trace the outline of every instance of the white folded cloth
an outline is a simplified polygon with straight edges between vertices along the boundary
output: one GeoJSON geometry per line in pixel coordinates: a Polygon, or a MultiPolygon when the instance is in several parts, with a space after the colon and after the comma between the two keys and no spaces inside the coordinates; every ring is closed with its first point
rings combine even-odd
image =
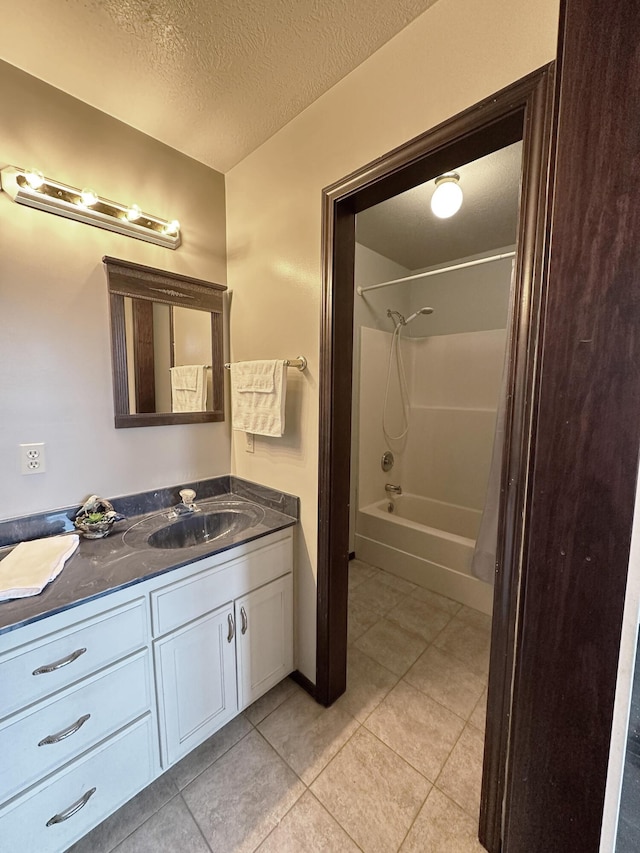
{"type": "Polygon", "coordinates": [[[205,375],[206,365],[181,365],[170,368],[172,399],[172,412],[199,412],[206,411],[206,403],[207,385],[205,375]]]}
{"type": "Polygon", "coordinates": [[[78,546],[79,540],[78,534],[69,534],[49,537],[20,543],[0,562],[0,601],[37,595],[61,572],[67,559],[72,555],[78,546]]]}
{"type": "Polygon", "coordinates": [[[232,428],[254,434],[278,437],[283,435],[285,427],[286,371],[284,360],[262,360],[232,363],[230,368],[231,378],[232,428]]]}

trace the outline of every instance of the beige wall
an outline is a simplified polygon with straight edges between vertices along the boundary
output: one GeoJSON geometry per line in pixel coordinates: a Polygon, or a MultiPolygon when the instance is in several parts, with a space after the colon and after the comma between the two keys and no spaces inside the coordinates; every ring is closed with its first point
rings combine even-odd
{"type": "Polygon", "coordinates": [[[233,470],[238,474],[300,495],[302,520],[298,559],[298,666],[309,678],[315,678],[315,646],[318,420],[318,360],[321,295],[321,189],[382,154],[552,60],[555,56],[558,1],[490,0],[479,4],[463,0],[440,0],[227,175],[228,277],[234,291],[231,324],[232,355],[236,359],[288,356],[304,353],[309,359],[308,374],[298,377],[299,434],[289,434],[283,441],[257,442],[255,454],[247,454],[236,441],[232,452],[233,470]]]}
{"type": "Polygon", "coordinates": [[[111,496],[228,472],[230,463],[229,424],[209,424],[114,430],[107,288],[101,257],[108,255],[222,283],[226,281],[224,176],[6,64],[0,62],[0,155],[3,164],[39,168],[45,175],[76,186],[88,186],[107,198],[140,205],[143,210],[182,221],[184,243],[176,252],[19,205],[0,192],[0,518],[77,503],[93,492],[111,496]],[[18,444],[45,441],[48,472],[27,477],[19,473],[18,444]]]}

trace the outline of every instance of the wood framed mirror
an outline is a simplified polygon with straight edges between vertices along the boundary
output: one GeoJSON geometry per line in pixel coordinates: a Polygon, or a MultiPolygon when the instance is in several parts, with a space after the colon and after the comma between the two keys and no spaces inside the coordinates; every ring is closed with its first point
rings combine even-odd
{"type": "Polygon", "coordinates": [[[223,328],[222,318],[224,285],[197,279],[105,256],[103,260],[106,268],[110,303],[115,428],[123,428],[224,421],[223,328]]]}

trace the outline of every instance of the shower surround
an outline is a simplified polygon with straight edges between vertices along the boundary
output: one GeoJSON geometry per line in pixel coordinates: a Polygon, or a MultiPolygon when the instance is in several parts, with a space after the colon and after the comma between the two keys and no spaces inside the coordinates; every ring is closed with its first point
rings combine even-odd
{"type": "MultiPolygon", "coordinates": [[[[487,613],[491,611],[492,587],[470,575],[470,564],[484,501],[490,463],[505,344],[505,329],[498,329],[431,336],[418,339],[403,338],[402,343],[410,400],[410,427],[406,442],[392,442],[396,463],[392,471],[386,474],[380,469],[380,457],[387,448],[382,433],[382,411],[391,333],[360,327],[360,379],[358,489],[355,547],[357,557],[487,613]],[[389,513],[384,487],[387,482],[402,485],[403,494],[389,513]]],[[[393,373],[390,411],[397,417],[397,382],[393,373]]]]}

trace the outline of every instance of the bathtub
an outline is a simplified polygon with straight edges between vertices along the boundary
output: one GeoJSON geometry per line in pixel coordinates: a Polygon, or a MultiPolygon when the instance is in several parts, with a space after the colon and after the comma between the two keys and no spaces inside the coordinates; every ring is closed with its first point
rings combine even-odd
{"type": "Polygon", "coordinates": [[[414,583],[486,613],[490,614],[492,609],[493,587],[471,575],[470,566],[481,515],[480,511],[410,494],[404,494],[393,499],[394,512],[388,512],[389,500],[384,500],[358,509],[356,521],[356,557],[414,583]]]}

